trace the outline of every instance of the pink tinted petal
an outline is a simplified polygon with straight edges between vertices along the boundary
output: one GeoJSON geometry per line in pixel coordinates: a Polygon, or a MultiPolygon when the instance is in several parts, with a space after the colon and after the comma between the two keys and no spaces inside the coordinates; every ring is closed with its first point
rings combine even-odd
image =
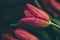
{"type": "Polygon", "coordinates": [[[32,26],[37,27],[44,27],[48,25],[48,21],[47,21],[40,19],[32,17],[30,18],[22,18],[20,21],[20,22],[25,23],[32,26]]]}
{"type": "Polygon", "coordinates": [[[17,38],[22,39],[20,40],[28,39],[26,35],[24,34],[22,30],[14,30],[14,32],[17,38]]]}
{"type": "Polygon", "coordinates": [[[4,34],[1,36],[5,39],[12,40],[16,40],[18,39],[14,38],[9,34],[4,34]]]}
{"type": "Polygon", "coordinates": [[[56,2],[56,0],[50,0],[51,5],[57,9],[60,10],[60,3],[56,2]]]}
{"type": "Polygon", "coordinates": [[[46,20],[49,20],[50,19],[48,14],[44,11],[43,10],[36,7],[30,4],[27,4],[27,7],[30,12],[36,17],[46,20]]]}
{"type": "Polygon", "coordinates": [[[33,17],[33,16],[28,10],[24,10],[24,13],[26,17],[33,17]]]}
{"type": "Polygon", "coordinates": [[[14,31],[15,35],[16,33],[17,38],[20,38],[22,40],[38,40],[38,38],[26,31],[22,29],[17,29],[15,30],[14,31]]]}
{"type": "Polygon", "coordinates": [[[48,0],[43,0],[43,4],[45,5],[45,8],[55,16],[57,16],[59,15],[55,12],[48,6],[47,1],[48,0]]]}

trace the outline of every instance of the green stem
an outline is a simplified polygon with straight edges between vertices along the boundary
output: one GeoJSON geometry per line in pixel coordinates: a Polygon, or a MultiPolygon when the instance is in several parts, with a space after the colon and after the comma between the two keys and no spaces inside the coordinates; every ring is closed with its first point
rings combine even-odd
{"type": "Polygon", "coordinates": [[[10,24],[10,26],[15,26],[20,24],[22,23],[17,23],[13,24],[10,24]]]}
{"type": "Polygon", "coordinates": [[[51,23],[51,24],[59,28],[60,28],[60,26],[52,22],[51,23]]]}
{"type": "Polygon", "coordinates": [[[41,7],[38,1],[36,0],[34,0],[37,6],[37,7],[41,8],[41,7]]]}

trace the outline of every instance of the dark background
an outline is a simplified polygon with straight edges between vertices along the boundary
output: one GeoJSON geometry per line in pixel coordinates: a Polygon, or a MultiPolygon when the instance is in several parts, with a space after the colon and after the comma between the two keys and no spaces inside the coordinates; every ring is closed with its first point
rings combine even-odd
{"type": "MultiPolygon", "coordinates": [[[[18,23],[19,19],[23,18],[24,17],[23,12],[26,8],[26,3],[30,3],[34,5],[35,5],[34,1],[32,0],[0,0],[0,32],[1,34],[6,32],[7,30],[11,29],[10,24],[18,23]]],[[[13,29],[15,28],[13,27],[12,27],[13,29]]]]}
{"type": "Polygon", "coordinates": [[[29,0],[2,0],[0,1],[0,24],[1,25],[0,28],[2,28],[3,30],[8,27],[10,24],[17,23],[19,21],[19,19],[21,19],[22,17],[24,17],[23,13],[24,9],[26,9],[26,3],[31,3],[31,4],[34,4],[33,0],[31,0],[29,1],[29,0]],[[4,29],[3,28],[4,28],[4,29]]]}

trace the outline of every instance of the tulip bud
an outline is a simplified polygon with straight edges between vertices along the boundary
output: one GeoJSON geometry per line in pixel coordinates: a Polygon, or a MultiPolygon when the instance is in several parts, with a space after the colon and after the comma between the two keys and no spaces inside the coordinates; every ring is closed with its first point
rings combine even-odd
{"type": "Polygon", "coordinates": [[[46,12],[41,9],[38,8],[30,4],[27,4],[27,6],[28,10],[25,10],[24,13],[26,17],[26,18],[22,18],[20,21],[20,22],[24,23],[28,23],[27,24],[38,28],[41,27],[46,27],[50,25],[51,23],[49,16],[46,12]],[[29,18],[27,18],[27,17],[28,17],[29,18]]]}
{"type": "Polygon", "coordinates": [[[55,9],[60,10],[60,2],[59,4],[58,0],[50,0],[51,7],[52,5],[55,9]]]}
{"type": "Polygon", "coordinates": [[[39,38],[33,35],[26,31],[22,29],[16,29],[17,30],[14,30],[15,35],[16,33],[16,37],[22,40],[39,40],[39,38]]]}
{"type": "Polygon", "coordinates": [[[51,14],[52,14],[56,17],[60,17],[60,2],[59,4],[60,1],[58,0],[42,0],[42,3],[46,11],[50,13],[51,14]],[[59,2],[58,3],[58,1],[59,1],[59,2]]]}
{"type": "MultiPolygon", "coordinates": [[[[46,27],[50,25],[53,25],[59,28],[60,28],[60,26],[52,22],[51,21],[49,15],[44,11],[43,10],[36,7],[30,4],[27,4],[27,8],[29,9],[24,11],[25,16],[26,17],[21,19],[19,25],[21,23],[25,23],[31,26],[33,26],[37,28],[41,28],[39,27],[43,28],[46,27]]],[[[52,11],[51,8],[50,10],[52,11]]],[[[45,5],[46,5],[46,4],[45,3],[45,5]]],[[[15,25],[16,25],[16,24],[15,23],[15,25]]]]}
{"type": "Polygon", "coordinates": [[[3,39],[3,40],[7,39],[8,40],[17,40],[17,39],[13,37],[9,34],[7,33],[8,34],[4,34],[2,35],[3,39]]]}
{"type": "MultiPolygon", "coordinates": [[[[33,14],[33,16],[35,16],[36,18],[39,18],[40,20],[42,20],[42,22],[40,22],[41,27],[49,26],[49,25],[53,25],[59,28],[60,28],[60,26],[52,22],[51,22],[49,15],[46,12],[41,9],[38,8],[30,4],[27,4],[27,7],[28,9],[33,14]],[[45,25],[43,23],[45,21],[45,25]],[[42,23],[44,26],[42,26],[42,23]],[[45,20],[43,21],[43,20],[45,20]]],[[[54,2],[54,4],[59,11],[60,9],[59,7],[57,7],[59,4],[57,2],[55,2],[55,0],[53,0],[53,2],[52,2],[52,0],[50,0],[52,3],[54,2]],[[56,4],[56,5],[55,5],[56,4]],[[57,5],[57,6],[56,5],[57,5]]],[[[49,2],[46,0],[47,2],[49,2]]],[[[51,11],[52,11],[50,8],[51,11]]],[[[46,4],[45,5],[46,5],[46,4]]],[[[54,12],[53,12],[54,13],[54,12]]]]}

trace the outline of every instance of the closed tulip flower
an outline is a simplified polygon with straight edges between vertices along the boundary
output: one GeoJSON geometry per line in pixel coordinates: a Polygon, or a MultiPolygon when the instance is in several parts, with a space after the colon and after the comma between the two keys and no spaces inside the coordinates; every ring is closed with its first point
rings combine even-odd
{"type": "Polygon", "coordinates": [[[17,25],[21,23],[25,23],[29,25],[37,28],[42,28],[50,26],[48,25],[53,25],[59,28],[60,28],[60,26],[56,24],[51,21],[49,16],[48,13],[43,10],[38,8],[33,5],[29,4],[27,4],[27,10],[24,10],[24,13],[25,17],[21,19],[20,19],[18,24],[11,24],[14,25],[12,26],[17,25]]]}
{"type": "Polygon", "coordinates": [[[8,33],[2,35],[3,39],[4,40],[17,40],[17,39],[13,37],[8,33]]]}
{"type": "Polygon", "coordinates": [[[48,14],[44,11],[43,10],[36,7],[30,4],[27,4],[27,9],[29,10],[25,10],[24,13],[26,17],[21,19],[20,22],[24,23],[28,23],[27,24],[38,28],[41,27],[41,28],[44,27],[48,27],[46,26],[50,25],[51,22],[48,14]]]}
{"type": "Polygon", "coordinates": [[[39,40],[39,38],[32,34],[23,29],[19,28],[15,30],[14,29],[14,33],[15,33],[17,38],[23,40],[39,40]]]}
{"type": "Polygon", "coordinates": [[[38,28],[42,28],[50,26],[48,25],[53,25],[59,28],[60,28],[60,26],[56,24],[51,21],[49,15],[48,16],[47,12],[43,11],[43,10],[36,7],[30,4],[27,4],[27,10],[24,10],[25,18],[23,18],[19,21],[22,23],[25,23],[32,26],[38,28]]]}
{"type": "Polygon", "coordinates": [[[39,38],[32,34],[21,28],[16,28],[18,29],[14,30],[13,31],[16,37],[14,37],[11,35],[9,34],[11,33],[8,33],[2,34],[3,40],[41,40],[39,38]]]}
{"type": "Polygon", "coordinates": [[[54,15],[56,17],[60,17],[60,0],[43,0],[41,1],[43,6],[44,6],[45,10],[49,12],[49,13],[54,15]]]}

